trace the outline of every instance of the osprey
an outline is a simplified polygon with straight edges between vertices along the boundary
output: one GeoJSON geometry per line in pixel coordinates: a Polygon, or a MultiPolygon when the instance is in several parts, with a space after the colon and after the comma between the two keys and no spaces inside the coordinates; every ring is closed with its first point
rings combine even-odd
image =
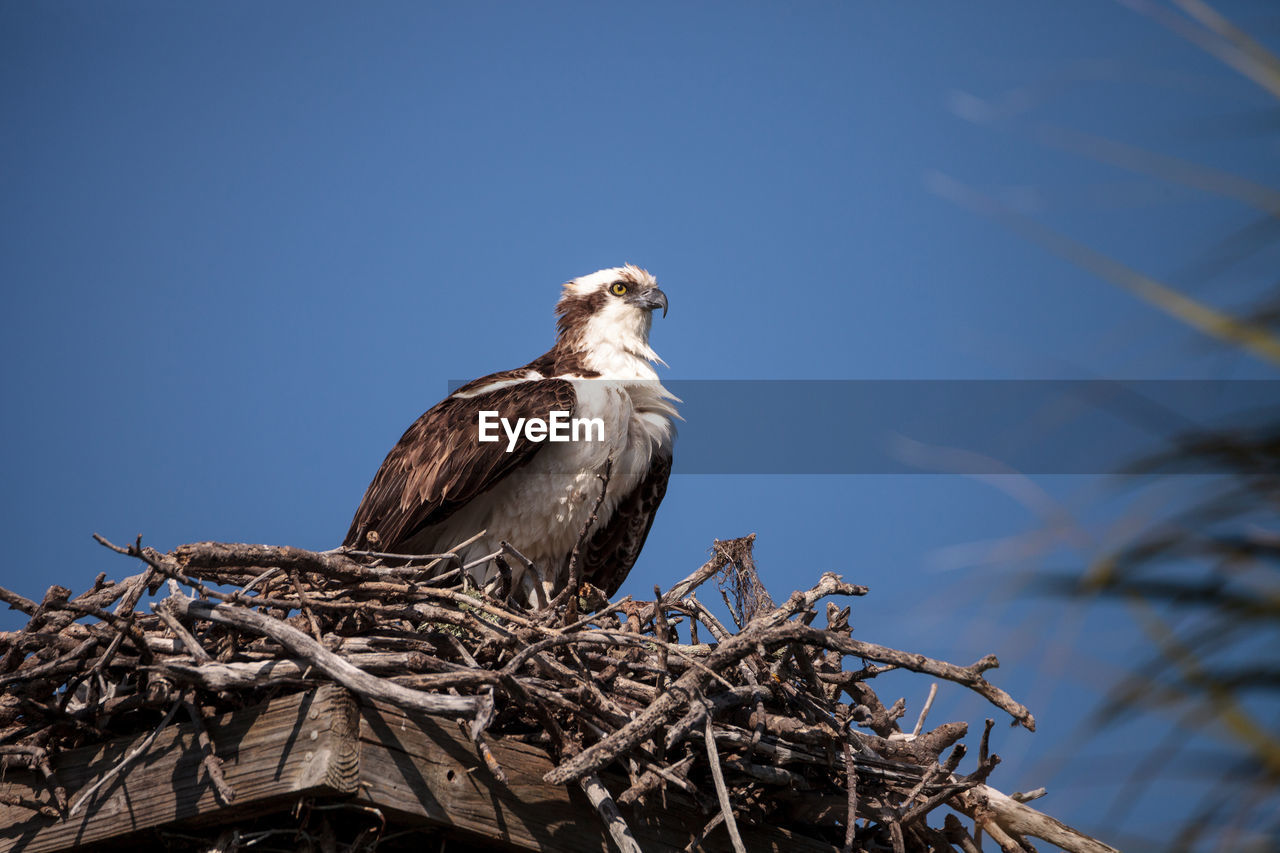
{"type": "Polygon", "coordinates": [[[570,559],[594,510],[596,519],[586,531],[578,557],[582,578],[612,595],[621,585],[638,557],[665,492],[671,468],[676,398],[660,384],[653,363],[663,363],[648,343],[653,310],[667,311],[668,299],[649,272],[628,264],[568,281],[556,306],[557,334],[553,348],[521,368],[492,374],[463,385],[412,424],[384,460],[354,516],[343,546],[399,554],[443,554],[483,530],[485,535],[456,550],[463,563],[480,562],[469,571],[482,588],[500,572],[493,560],[481,561],[508,542],[533,564],[532,570],[511,560],[511,587],[530,607],[553,598],[568,581],[570,559]],[[533,419],[555,423],[555,417],[575,420],[572,441],[533,429],[533,419]],[[485,436],[485,420],[502,419],[503,429],[485,436]]]}

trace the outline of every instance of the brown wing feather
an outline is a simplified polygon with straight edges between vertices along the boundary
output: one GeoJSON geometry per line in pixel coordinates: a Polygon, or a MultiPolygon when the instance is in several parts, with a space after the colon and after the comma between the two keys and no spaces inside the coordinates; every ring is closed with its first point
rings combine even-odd
{"type": "Polygon", "coordinates": [[[584,549],[582,557],[584,579],[611,596],[618,590],[634,565],[650,531],[657,509],[665,494],[673,461],[669,454],[654,457],[650,472],[632,492],[621,501],[607,524],[594,533],[584,549]]]}
{"type": "MultiPolygon", "coordinates": [[[[425,526],[440,522],[526,461],[543,446],[521,436],[513,450],[507,453],[507,437],[499,429],[499,442],[478,442],[478,415],[481,410],[494,410],[507,419],[538,417],[546,419],[550,410],[574,412],[577,400],[571,383],[560,379],[531,380],[466,398],[450,396],[422,415],[391,450],[369,486],[348,530],[344,545],[394,552],[425,526]],[[370,530],[378,532],[378,541],[370,544],[365,537],[370,530]]],[[[466,385],[460,392],[511,377],[507,374],[496,374],[466,385]]]]}

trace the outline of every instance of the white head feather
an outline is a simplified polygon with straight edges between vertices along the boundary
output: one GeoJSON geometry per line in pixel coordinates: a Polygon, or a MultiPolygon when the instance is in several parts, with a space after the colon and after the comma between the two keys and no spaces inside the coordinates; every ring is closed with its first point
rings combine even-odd
{"type": "Polygon", "coordinates": [[[604,378],[654,380],[658,378],[652,364],[666,364],[648,344],[653,311],[626,298],[614,295],[610,289],[618,282],[626,284],[630,292],[643,292],[658,288],[656,279],[644,269],[628,264],[624,266],[604,269],[567,281],[557,310],[561,317],[561,333],[568,343],[581,353],[586,366],[599,372],[604,378]]]}

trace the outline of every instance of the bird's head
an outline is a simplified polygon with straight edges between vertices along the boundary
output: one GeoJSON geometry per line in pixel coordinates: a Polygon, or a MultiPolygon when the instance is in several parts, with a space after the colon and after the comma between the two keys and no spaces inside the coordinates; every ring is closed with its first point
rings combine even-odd
{"type": "Polygon", "coordinates": [[[588,365],[605,374],[629,375],[638,368],[629,362],[639,362],[647,374],[653,374],[648,362],[663,363],[648,344],[653,312],[660,307],[665,317],[668,306],[667,295],[658,287],[656,279],[645,270],[629,265],[601,270],[567,282],[556,308],[558,344],[582,354],[588,365]]]}

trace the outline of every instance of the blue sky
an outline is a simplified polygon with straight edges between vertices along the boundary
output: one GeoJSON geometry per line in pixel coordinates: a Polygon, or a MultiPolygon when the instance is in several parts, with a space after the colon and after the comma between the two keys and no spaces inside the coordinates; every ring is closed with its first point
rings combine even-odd
{"type": "MultiPolygon", "coordinates": [[[[97,572],[129,569],[89,541],[93,530],[122,541],[140,532],[157,548],[205,538],[326,548],[338,544],[367,482],[399,433],[455,381],[522,364],[548,348],[560,281],[630,260],[655,273],[672,303],[652,335],[673,379],[1254,378],[1271,374],[949,198],[937,188],[959,181],[1224,309],[1249,303],[1277,259],[1272,251],[1206,282],[1186,273],[1218,240],[1258,218],[1247,206],[1064,150],[1062,129],[1103,136],[1263,181],[1273,175],[1277,146],[1255,128],[1267,95],[1146,17],[1113,3],[936,2],[549,4],[445,3],[5,3],[0,16],[0,275],[8,304],[0,323],[6,464],[3,584],[36,598],[51,583],[83,588],[97,572]]],[[[1085,829],[1158,839],[1170,801],[1141,803],[1120,828],[1095,824],[1110,792],[1082,784],[1088,767],[1123,765],[1150,734],[1114,735],[1083,749],[1072,739],[1127,631],[1122,618],[1018,595],[1037,568],[1080,565],[1096,541],[1055,541],[1009,560],[988,546],[1043,527],[1021,487],[950,476],[687,476],[675,478],[646,550],[626,589],[638,596],[682,577],[703,559],[711,540],[755,531],[767,585],[780,596],[833,568],[874,591],[853,610],[859,637],[967,662],[994,651],[1006,665],[995,676],[1038,713],[1040,733],[1000,732],[998,786],[1052,788],[1045,809],[1085,829]]],[[[1034,486],[1103,530],[1116,519],[1103,487],[1088,478],[1044,477],[1034,486]]],[[[1266,37],[1278,31],[1265,3],[1232,2],[1221,8],[1266,37]]],[[[933,719],[959,715],[980,727],[983,705],[945,688],[933,719]]],[[[900,688],[916,708],[928,682],[902,678],[900,688]]]]}

